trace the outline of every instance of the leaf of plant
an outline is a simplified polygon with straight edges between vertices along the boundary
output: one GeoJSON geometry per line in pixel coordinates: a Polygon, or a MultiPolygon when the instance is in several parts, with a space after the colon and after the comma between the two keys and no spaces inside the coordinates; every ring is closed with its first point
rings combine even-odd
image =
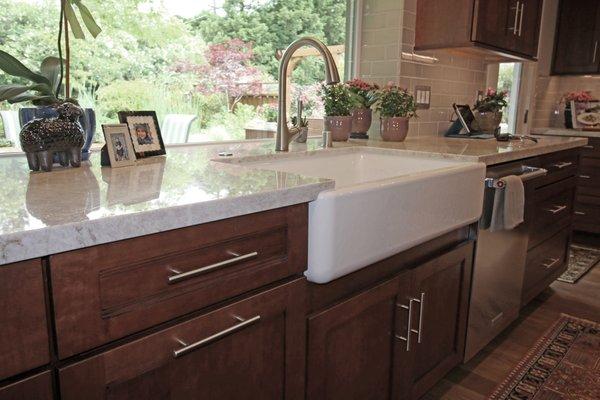
{"type": "Polygon", "coordinates": [[[83,22],[90,34],[95,38],[100,34],[102,30],[97,24],[91,13],[87,7],[83,4],[82,4],[81,0],[72,0],[73,4],[74,4],[78,7],[83,22]]]}
{"type": "Polygon", "coordinates": [[[14,97],[7,101],[11,104],[19,103],[21,102],[32,101],[35,105],[52,104],[56,102],[56,98],[53,96],[42,96],[30,93],[24,93],[14,97]],[[37,103],[42,102],[44,103],[37,103]]]}
{"type": "Polygon", "coordinates": [[[47,57],[42,61],[40,69],[41,74],[47,78],[50,81],[52,90],[56,92],[58,88],[61,82],[60,83],[61,60],[56,57],[47,57]]]}
{"type": "Polygon", "coordinates": [[[4,51],[0,50],[0,69],[11,76],[20,77],[24,78],[36,83],[45,84],[50,85],[50,81],[42,75],[33,72],[14,57],[4,51]]]}
{"type": "Polygon", "coordinates": [[[85,39],[85,36],[81,26],[78,20],[74,10],[72,6],[71,1],[66,1],[64,6],[65,10],[65,14],[74,36],[77,39],[85,39]]]}
{"type": "Polygon", "coordinates": [[[48,85],[44,84],[26,85],[11,84],[9,85],[4,85],[0,86],[0,101],[11,100],[16,96],[20,95],[29,91],[37,91],[45,95],[52,95],[52,90],[48,85]]]}

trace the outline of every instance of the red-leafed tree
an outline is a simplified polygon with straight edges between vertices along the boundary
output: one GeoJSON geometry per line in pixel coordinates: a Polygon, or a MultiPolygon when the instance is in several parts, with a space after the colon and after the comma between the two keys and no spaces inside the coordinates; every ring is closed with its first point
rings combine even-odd
{"type": "Polygon", "coordinates": [[[253,54],[252,44],[238,39],[234,39],[224,42],[210,45],[205,53],[207,64],[201,66],[182,63],[176,66],[176,72],[195,72],[198,76],[196,87],[198,91],[205,94],[226,93],[229,103],[229,110],[233,109],[243,96],[260,94],[262,89],[262,75],[259,69],[251,65],[253,54]]]}

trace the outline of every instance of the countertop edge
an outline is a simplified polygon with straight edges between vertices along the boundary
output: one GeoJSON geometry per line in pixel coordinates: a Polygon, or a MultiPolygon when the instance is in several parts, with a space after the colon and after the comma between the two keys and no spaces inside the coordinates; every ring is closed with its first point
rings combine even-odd
{"type": "Polygon", "coordinates": [[[584,146],[588,143],[588,139],[581,137],[574,137],[572,141],[560,143],[546,144],[542,147],[534,147],[516,150],[500,154],[486,155],[479,157],[479,161],[483,162],[489,166],[523,159],[560,151],[572,149],[584,146]]]}
{"type": "Polygon", "coordinates": [[[315,200],[320,192],[334,187],[334,181],[325,181],[318,183],[308,184],[292,188],[281,189],[255,194],[171,207],[103,218],[91,221],[86,221],[2,235],[0,243],[0,266],[107,243],[134,238],[235,217],[308,202],[315,200]]]}

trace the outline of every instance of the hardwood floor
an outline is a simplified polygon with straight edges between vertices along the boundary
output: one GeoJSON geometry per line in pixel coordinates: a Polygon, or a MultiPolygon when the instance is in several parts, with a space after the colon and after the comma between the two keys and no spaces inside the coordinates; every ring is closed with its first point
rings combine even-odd
{"type": "Polygon", "coordinates": [[[574,285],[556,281],[550,287],[523,309],[521,317],[474,358],[469,362],[454,369],[428,393],[422,398],[428,400],[485,400],[497,385],[502,382],[509,373],[544,332],[551,327],[561,313],[565,313],[582,318],[600,322],[600,265],[596,267],[574,285]]]}

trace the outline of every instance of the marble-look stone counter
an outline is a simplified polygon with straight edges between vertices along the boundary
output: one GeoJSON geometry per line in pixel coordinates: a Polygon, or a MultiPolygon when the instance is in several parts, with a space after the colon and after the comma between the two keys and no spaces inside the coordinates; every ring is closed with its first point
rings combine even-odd
{"type": "Polygon", "coordinates": [[[531,133],[538,135],[551,136],[574,137],[596,138],[600,138],[600,131],[587,131],[575,129],[557,128],[533,128],[531,133]]]}
{"type": "MultiPolygon", "coordinates": [[[[274,147],[272,141],[256,141],[242,144],[185,146],[168,148],[168,156],[143,159],[136,166],[116,168],[100,168],[99,153],[93,154],[90,161],[79,168],[56,169],[50,173],[30,173],[24,156],[0,156],[0,265],[85,247],[208,222],[314,200],[320,191],[333,187],[333,181],[284,173],[256,170],[212,161],[223,150],[245,155],[268,153],[274,147]]],[[[307,145],[294,145],[293,149],[297,151],[307,150],[307,145]]]]}
{"type": "MultiPolygon", "coordinates": [[[[320,149],[320,140],[310,139],[307,144],[293,143],[290,148],[292,154],[274,152],[274,140],[249,141],[236,143],[168,147],[168,156],[140,160],[136,166],[110,169],[99,167],[99,153],[94,153],[89,163],[79,168],[56,169],[50,173],[30,173],[24,156],[0,156],[0,171],[2,189],[0,193],[0,265],[27,259],[232,217],[314,200],[320,192],[334,187],[334,181],[286,173],[252,169],[239,164],[236,160],[270,157],[303,156],[308,151],[320,149]],[[230,157],[219,157],[220,152],[230,153],[230,157]]],[[[531,141],[498,142],[493,140],[430,138],[410,138],[401,143],[356,140],[334,144],[334,148],[366,146],[422,156],[452,158],[465,161],[479,161],[491,165],[582,146],[588,142],[586,138],[541,137],[538,144],[531,141]]]]}
{"type": "Polygon", "coordinates": [[[463,139],[436,137],[409,138],[403,142],[361,141],[351,141],[346,145],[358,145],[380,147],[402,150],[414,154],[437,154],[447,157],[451,157],[467,161],[477,161],[482,162],[489,166],[536,156],[583,146],[587,144],[587,139],[583,138],[555,137],[537,137],[538,142],[527,140],[515,140],[508,142],[499,142],[494,139],[481,140],[477,139],[463,139]]]}

